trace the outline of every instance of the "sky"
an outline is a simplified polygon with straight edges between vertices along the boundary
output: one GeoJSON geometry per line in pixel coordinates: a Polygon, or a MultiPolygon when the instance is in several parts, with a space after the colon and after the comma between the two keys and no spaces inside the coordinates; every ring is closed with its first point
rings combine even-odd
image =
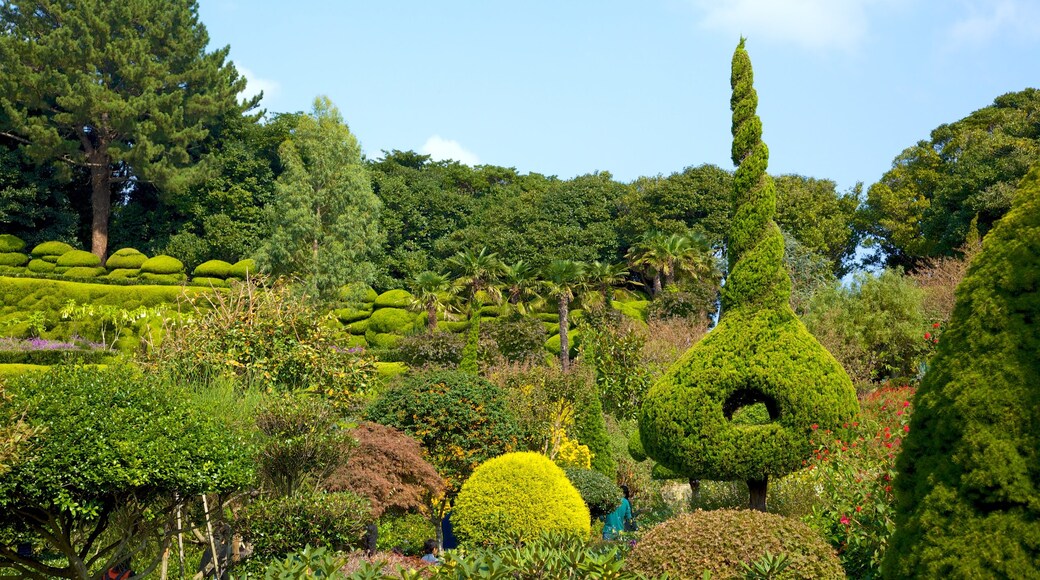
{"type": "Polygon", "coordinates": [[[264,91],[262,105],[269,113],[310,111],[315,97],[325,94],[335,103],[369,158],[381,158],[383,150],[411,150],[472,164],[494,164],[564,178],[604,170],[623,182],[709,163],[730,169],[730,78],[731,54],[743,34],[752,62],[772,174],[792,173],[834,180],[842,192],[862,181],[866,187],[879,179],[902,150],[926,138],[935,127],[961,119],[1003,94],[1040,86],[1040,0],[438,0],[277,0],[199,0],[199,15],[210,35],[212,49],[230,44],[230,58],[249,82],[247,92],[264,91]]]}

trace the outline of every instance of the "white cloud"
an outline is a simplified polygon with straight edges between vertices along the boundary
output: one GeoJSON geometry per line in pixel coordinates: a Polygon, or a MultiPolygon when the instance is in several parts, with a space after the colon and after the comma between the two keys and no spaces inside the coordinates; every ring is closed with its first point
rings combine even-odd
{"type": "Polygon", "coordinates": [[[959,45],[976,45],[985,43],[997,36],[1006,34],[1033,39],[1040,38],[1040,8],[1035,3],[1025,0],[976,1],[966,3],[968,16],[954,23],[948,31],[953,43],[959,45]]]}
{"type": "Polygon", "coordinates": [[[703,14],[700,24],[704,28],[724,31],[729,34],[760,38],[794,44],[810,50],[825,50],[836,49],[848,51],[857,48],[866,35],[868,28],[867,7],[887,0],[692,0],[694,4],[703,14]]]}
{"type": "Polygon", "coordinates": [[[476,154],[464,148],[458,141],[442,139],[439,135],[434,135],[427,139],[421,148],[420,152],[430,156],[434,161],[447,160],[455,160],[467,165],[474,166],[480,163],[479,159],[476,154]]]}
{"type": "Polygon", "coordinates": [[[236,67],[241,76],[245,78],[247,82],[246,88],[240,93],[240,97],[248,98],[256,95],[263,91],[265,97],[272,97],[280,91],[280,86],[277,81],[261,78],[257,76],[249,69],[236,63],[236,67]]]}

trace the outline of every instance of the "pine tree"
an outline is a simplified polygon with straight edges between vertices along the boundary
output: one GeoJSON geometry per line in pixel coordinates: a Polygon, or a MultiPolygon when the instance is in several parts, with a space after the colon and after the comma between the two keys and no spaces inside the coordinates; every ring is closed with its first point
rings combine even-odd
{"type": "Polygon", "coordinates": [[[246,82],[227,59],[229,47],[206,53],[209,37],[198,16],[195,0],[144,0],[55,2],[44,0],[13,0],[0,3],[0,134],[19,143],[33,159],[63,168],[78,167],[89,170],[91,186],[91,251],[103,259],[107,252],[112,196],[131,181],[152,181],[176,190],[190,180],[190,172],[183,170],[197,162],[197,149],[222,117],[241,114],[256,105],[258,98],[242,104],[236,99],[246,82]]]}
{"type": "Polygon", "coordinates": [[[791,283],[783,264],[784,238],[773,220],[777,193],[767,172],[768,149],[761,139],[762,125],[756,113],[757,103],[750,60],[742,38],[735,52],[732,65],[733,161],[738,165],[733,182],[733,212],[727,243],[730,275],[722,291],[723,310],[718,326],[697,343],[652,387],[644,399],[640,420],[641,440],[647,454],[668,469],[689,479],[744,480],[749,484],[752,508],[765,510],[768,479],[798,469],[811,452],[809,436],[813,425],[836,426],[853,416],[858,407],[852,382],[836,360],[810,335],[789,306],[791,283]],[[753,420],[756,415],[769,420],[753,420]]]}
{"type": "Polygon", "coordinates": [[[887,577],[956,578],[1040,578],[1040,164],[1023,178],[1010,211],[994,226],[958,288],[956,305],[934,359],[914,399],[915,410],[897,464],[898,475],[895,480],[896,526],[883,566],[887,577]]]}

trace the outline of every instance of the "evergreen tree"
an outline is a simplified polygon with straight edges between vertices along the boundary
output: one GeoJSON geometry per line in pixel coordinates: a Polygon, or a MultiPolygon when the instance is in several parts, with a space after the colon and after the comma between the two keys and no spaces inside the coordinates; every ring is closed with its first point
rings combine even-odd
{"type": "Polygon", "coordinates": [[[915,397],[913,416],[897,462],[896,493],[896,529],[884,562],[885,576],[933,578],[1040,578],[1040,328],[1040,165],[1035,165],[1021,182],[1010,212],[990,231],[957,291],[956,305],[935,357],[915,397]]]}
{"type": "Polygon", "coordinates": [[[361,159],[359,143],[344,122],[338,110],[326,96],[315,99],[313,114],[302,116],[291,136],[278,150],[284,170],[276,182],[276,199],[268,206],[271,230],[257,257],[259,267],[273,275],[298,278],[309,295],[325,298],[332,297],[341,286],[349,282],[370,282],[376,273],[371,261],[384,239],[379,226],[380,200],[373,194],[367,170],[361,159]]]}
{"type": "Polygon", "coordinates": [[[749,484],[752,508],[764,510],[768,479],[798,469],[811,452],[810,435],[813,424],[831,427],[851,418],[858,408],[852,382],[834,358],[811,336],[789,306],[791,283],[783,264],[784,238],[773,220],[777,201],[772,179],[767,175],[768,149],[762,141],[750,60],[742,38],[733,56],[732,83],[733,136],[732,159],[738,166],[733,179],[733,211],[728,238],[729,278],[722,291],[723,312],[717,327],[692,348],[651,388],[644,399],[640,419],[641,441],[647,454],[668,469],[689,479],[744,480],[749,484]],[[749,408],[757,405],[769,421],[748,425],[749,408]]]}
{"type": "Polygon", "coordinates": [[[199,18],[195,0],[149,0],[53,2],[42,0],[11,0],[0,5],[0,134],[19,142],[34,160],[90,171],[91,251],[103,259],[107,254],[112,197],[130,182],[155,182],[177,190],[188,182],[190,174],[182,169],[197,162],[196,148],[209,137],[212,126],[225,116],[240,114],[256,105],[259,97],[241,105],[236,98],[246,82],[226,59],[229,47],[206,53],[209,37],[199,18]]]}

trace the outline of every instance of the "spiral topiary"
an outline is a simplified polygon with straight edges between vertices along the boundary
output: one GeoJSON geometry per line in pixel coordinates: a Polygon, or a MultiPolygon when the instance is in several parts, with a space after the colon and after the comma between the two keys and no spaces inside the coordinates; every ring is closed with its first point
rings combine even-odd
{"type": "Polygon", "coordinates": [[[545,456],[531,452],[514,452],[490,460],[478,467],[462,487],[456,500],[452,516],[453,531],[462,543],[469,545],[487,545],[498,546],[534,540],[546,532],[581,534],[586,537],[590,534],[590,514],[581,496],[568,479],[564,471],[545,456]]]}
{"type": "Polygon", "coordinates": [[[658,576],[666,573],[673,578],[701,578],[707,570],[713,578],[745,578],[742,564],[756,562],[768,553],[788,556],[790,563],[781,578],[832,579],[845,577],[840,561],[827,543],[801,521],[754,510],[698,510],[667,521],[646,532],[625,560],[626,569],[648,576],[658,576]]]}
{"type": "Polygon", "coordinates": [[[956,292],[957,302],[938,349],[914,399],[914,411],[896,468],[896,524],[882,568],[888,578],[1040,578],[1040,339],[1040,165],[1035,165],[1021,182],[1009,212],[991,230],[956,292]]]}
{"type": "Polygon", "coordinates": [[[694,346],[648,391],[641,410],[640,433],[646,453],[668,469],[690,479],[747,480],[751,492],[751,506],[764,511],[768,479],[798,469],[811,452],[811,425],[836,426],[852,417],[858,408],[854,387],[845,371],[805,328],[789,306],[791,284],[783,263],[784,239],[773,219],[777,197],[772,180],[767,174],[768,150],[761,140],[762,125],[756,113],[757,100],[750,61],[742,38],[733,56],[732,79],[733,140],[732,159],[738,166],[734,176],[733,213],[727,247],[730,274],[722,290],[722,315],[716,328],[694,346]],[[732,421],[742,408],[763,402],[770,418],[768,423],[750,425],[732,421]]]}
{"type": "Polygon", "coordinates": [[[614,511],[620,504],[623,496],[621,488],[610,478],[599,472],[591,469],[565,468],[564,472],[571,483],[578,491],[589,510],[592,518],[600,518],[614,511]]]}

